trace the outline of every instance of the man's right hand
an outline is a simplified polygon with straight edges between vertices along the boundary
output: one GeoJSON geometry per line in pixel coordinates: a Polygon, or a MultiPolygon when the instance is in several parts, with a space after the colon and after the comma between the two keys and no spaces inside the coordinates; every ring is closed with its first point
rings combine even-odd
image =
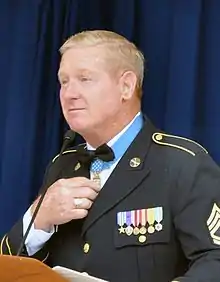
{"type": "MultiPolygon", "coordinates": [[[[76,178],[65,179],[61,179],[57,181],[49,187],[46,194],[38,213],[34,223],[35,229],[39,229],[48,232],[51,230],[54,225],[58,225],[66,223],[74,219],[80,219],[86,217],[91,206],[93,202],[96,198],[101,188],[96,182],[84,177],[74,177],[76,178]]],[[[40,197],[33,203],[31,209],[32,215],[38,203],[40,197]]]]}

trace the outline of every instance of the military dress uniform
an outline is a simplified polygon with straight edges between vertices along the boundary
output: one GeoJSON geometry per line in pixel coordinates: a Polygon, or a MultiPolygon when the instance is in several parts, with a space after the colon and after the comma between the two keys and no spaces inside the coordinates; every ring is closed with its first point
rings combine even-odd
{"type": "MultiPolygon", "coordinates": [[[[43,261],[51,267],[58,265],[84,272],[111,282],[166,282],[170,281],[191,282],[216,282],[220,280],[220,169],[202,146],[193,141],[176,136],[169,135],[157,130],[147,118],[143,127],[119,162],[107,181],[92,206],[87,217],[81,220],[75,220],[59,226],[51,238],[34,257],[43,261]]],[[[79,176],[89,177],[89,170],[80,163],[77,154],[79,146],[67,151],[53,160],[45,177],[44,184],[45,189],[60,178],[67,178],[79,176]]],[[[4,236],[1,242],[1,253],[8,254],[15,254],[22,239],[22,219],[4,236]]],[[[25,247],[22,254],[27,255],[25,247]]]]}

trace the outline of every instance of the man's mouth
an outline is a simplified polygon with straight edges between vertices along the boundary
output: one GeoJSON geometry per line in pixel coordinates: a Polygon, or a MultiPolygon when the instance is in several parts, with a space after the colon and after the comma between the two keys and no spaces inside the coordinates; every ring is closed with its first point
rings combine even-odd
{"type": "Polygon", "coordinates": [[[77,111],[84,110],[84,108],[72,108],[74,109],[69,109],[70,113],[71,112],[77,111]]]}

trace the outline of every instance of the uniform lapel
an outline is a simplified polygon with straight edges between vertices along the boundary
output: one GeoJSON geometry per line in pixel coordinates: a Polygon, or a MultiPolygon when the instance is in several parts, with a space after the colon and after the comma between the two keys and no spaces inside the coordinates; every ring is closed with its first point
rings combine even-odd
{"type": "Polygon", "coordinates": [[[62,169],[61,171],[60,178],[64,178],[81,177],[85,177],[90,178],[90,175],[89,168],[83,164],[80,164],[76,154],[75,153],[67,156],[64,157],[66,157],[65,162],[61,165],[62,169]]]}
{"type": "Polygon", "coordinates": [[[154,128],[150,122],[151,121],[146,120],[142,129],[138,135],[132,143],[125,154],[117,165],[96,199],[91,208],[88,215],[85,220],[82,230],[82,236],[92,224],[126,197],[141,183],[141,181],[149,175],[150,169],[146,164],[146,158],[151,142],[151,138],[154,128]]]}

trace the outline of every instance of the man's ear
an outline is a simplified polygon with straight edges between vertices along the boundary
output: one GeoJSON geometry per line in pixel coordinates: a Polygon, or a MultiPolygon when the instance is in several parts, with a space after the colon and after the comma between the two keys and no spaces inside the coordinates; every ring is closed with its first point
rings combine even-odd
{"type": "Polygon", "coordinates": [[[121,97],[123,101],[131,99],[135,91],[136,86],[137,82],[137,78],[136,74],[132,71],[128,71],[124,72],[120,79],[121,97]]]}

